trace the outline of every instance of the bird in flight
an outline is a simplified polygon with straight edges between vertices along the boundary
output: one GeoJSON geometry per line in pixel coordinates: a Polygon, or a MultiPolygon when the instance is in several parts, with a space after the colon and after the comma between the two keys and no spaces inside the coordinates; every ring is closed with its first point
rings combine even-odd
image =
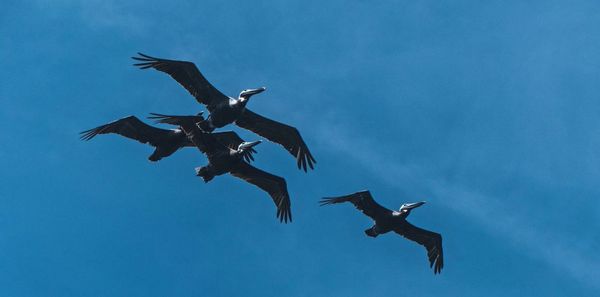
{"type": "Polygon", "coordinates": [[[245,142],[241,139],[230,146],[223,145],[214,135],[214,133],[208,133],[199,128],[198,118],[194,116],[177,116],[156,114],[149,118],[155,119],[159,123],[178,125],[188,138],[208,159],[208,165],[196,168],[196,175],[201,177],[207,183],[216,176],[228,173],[258,187],[269,194],[277,208],[277,216],[282,223],[291,222],[292,219],[290,198],[287,189],[287,185],[285,179],[261,170],[251,165],[246,161],[244,156],[252,152],[254,146],[258,145],[261,141],[245,142]]]}
{"type": "Polygon", "coordinates": [[[359,210],[374,220],[375,224],[370,228],[365,231],[366,235],[373,237],[393,231],[400,235],[425,247],[426,249],[430,265],[434,270],[434,274],[440,273],[444,264],[443,260],[442,239],[441,235],[415,226],[409,223],[406,219],[412,210],[424,204],[426,202],[407,203],[402,205],[398,211],[392,211],[380,205],[374,200],[369,191],[361,191],[349,195],[323,198],[320,202],[321,206],[346,202],[350,202],[359,210]]]}
{"type": "MultiPolygon", "coordinates": [[[[81,132],[81,139],[88,141],[100,134],[117,134],[152,146],[156,149],[148,158],[150,161],[155,162],[171,155],[181,148],[188,147],[195,147],[196,145],[190,141],[184,132],[180,129],[163,129],[154,127],[146,124],[134,116],[130,116],[81,132]]],[[[235,132],[231,131],[212,133],[213,137],[225,146],[237,148],[237,145],[243,141],[235,132]]],[[[253,157],[251,153],[256,153],[252,148],[244,157],[248,162],[252,161],[253,157]]],[[[204,120],[201,113],[193,117],[200,121],[204,120]]]]}
{"type": "Polygon", "coordinates": [[[152,57],[138,52],[139,56],[131,58],[140,62],[133,65],[143,69],[152,68],[168,74],[180,84],[200,103],[206,106],[210,114],[207,120],[201,123],[200,127],[206,132],[211,132],[215,129],[233,123],[240,127],[251,131],[271,141],[281,145],[296,158],[298,168],[306,172],[307,168],[314,169],[315,160],[297,129],[291,126],[269,119],[251,111],[246,106],[251,97],[266,90],[264,87],[244,90],[235,98],[224,95],[217,89],[203,76],[194,63],[186,61],[171,60],[152,57]]]}

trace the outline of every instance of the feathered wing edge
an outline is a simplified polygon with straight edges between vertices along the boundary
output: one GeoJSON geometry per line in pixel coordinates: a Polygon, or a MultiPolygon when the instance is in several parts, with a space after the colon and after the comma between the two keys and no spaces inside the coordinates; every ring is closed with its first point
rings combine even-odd
{"type": "Polygon", "coordinates": [[[285,148],[290,154],[296,158],[298,168],[306,172],[308,168],[314,169],[315,160],[299,132],[296,128],[279,122],[265,117],[253,112],[249,109],[245,109],[240,118],[236,120],[235,124],[242,128],[249,130],[271,141],[279,144],[285,148]]]}
{"type": "Polygon", "coordinates": [[[218,103],[229,100],[229,98],[217,89],[203,76],[194,63],[187,61],[170,60],[166,59],[158,58],[143,54],[138,52],[139,57],[131,57],[135,60],[140,62],[133,64],[141,69],[153,68],[169,75],[188,91],[199,103],[206,105],[209,110],[218,103]]]}
{"type": "Polygon", "coordinates": [[[406,221],[402,224],[393,230],[400,235],[425,247],[427,251],[428,259],[430,263],[430,267],[434,269],[434,274],[440,273],[444,265],[442,241],[442,236],[438,233],[426,230],[415,226],[406,221]]]}
{"type": "Polygon", "coordinates": [[[288,191],[287,190],[287,184],[284,178],[272,174],[259,169],[243,161],[239,166],[230,172],[230,174],[260,188],[269,194],[277,208],[277,218],[283,223],[287,223],[292,221],[291,203],[288,191]]]}

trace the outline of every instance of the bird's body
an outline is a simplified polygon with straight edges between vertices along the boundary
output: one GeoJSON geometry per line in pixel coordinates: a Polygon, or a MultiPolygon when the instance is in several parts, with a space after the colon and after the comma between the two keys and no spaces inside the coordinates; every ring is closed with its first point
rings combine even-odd
{"type": "Polygon", "coordinates": [[[402,213],[394,211],[391,216],[389,215],[384,216],[374,219],[374,224],[370,229],[365,230],[365,234],[372,237],[377,237],[378,235],[385,234],[389,232],[394,230],[395,226],[401,225],[406,219],[408,213],[402,213]]]}
{"type": "Polygon", "coordinates": [[[197,174],[203,178],[207,182],[214,178],[216,176],[229,173],[237,167],[241,166],[240,162],[244,162],[242,152],[225,147],[212,145],[214,138],[209,134],[199,134],[202,136],[191,136],[197,138],[196,142],[200,142],[204,144],[208,161],[208,165],[197,169],[197,174]]]}
{"type": "Polygon", "coordinates": [[[375,224],[370,228],[365,230],[366,235],[373,237],[393,231],[406,238],[422,245],[427,249],[430,264],[434,269],[434,273],[439,273],[443,267],[443,261],[442,238],[440,234],[419,228],[411,224],[406,220],[411,210],[424,204],[424,202],[411,203],[402,205],[399,211],[392,211],[378,204],[372,197],[369,191],[363,191],[352,194],[343,196],[324,198],[321,202],[321,206],[346,202],[351,202],[356,208],[360,210],[366,215],[373,219],[375,224]]]}
{"type": "Polygon", "coordinates": [[[220,103],[214,106],[211,112],[206,121],[202,123],[202,129],[207,132],[212,132],[216,128],[220,128],[235,122],[241,115],[246,106],[238,102],[238,100],[230,97],[229,101],[220,103]]]}
{"type": "Polygon", "coordinates": [[[263,92],[266,88],[249,89],[241,92],[237,98],[226,96],[208,82],[195,65],[191,62],[162,59],[152,57],[139,53],[140,57],[132,57],[141,63],[133,64],[143,69],[152,68],[168,74],[190,92],[200,104],[204,104],[210,113],[207,120],[200,123],[200,128],[206,132],[211,132],[215,129],[230,124],[234,124],[240,127],[251,131],[281,145],[296,158],[298,167],[306,171],[307,167],[313,169],[316,161],[296,128],[264,117],[253,112],[246,108],[248,101],[253,95],[263,92]]]}
{"type": "Polygon", "coordinates": [[[184,132],[179,129],[172,129],[161,137],[157,139],[155,146],[155,151],[150,155],[148,159],[153,162],[158,161],[162,159],[171,155],[180,149],[186,147],[191,146],[190,142],[187,138],[184,132]]]}
{"type": "Polygon", "coordinates": [[[207,156],[208,161],[208,165],[196,168],[196,174],[201,177],[205,182],[209,182],[216,176],[223,175],[228,173],[260,188],[269,194],[277,206],[277,217],[283,222],[291,221],[291,217],[290,200],[285,179],[266,172],[254,167],[248,163],[252,159],[253,147],[261,142],[260,141],[250,142],[245,142],[240,139],[238,143],[228,146],[223,145],[218,139],[214,137],[214,133],[207,133],[199,128],[200,124],[193,117],[185,116],[174,116],[154,114],[152,118],[157,120],[157,122],[175,125],[179,125],[186,134],[190,141],[203,153],[207,156]]]}

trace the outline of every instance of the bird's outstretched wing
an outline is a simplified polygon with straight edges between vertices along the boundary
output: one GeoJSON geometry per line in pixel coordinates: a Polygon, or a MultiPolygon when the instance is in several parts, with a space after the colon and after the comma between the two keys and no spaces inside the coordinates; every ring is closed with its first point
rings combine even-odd
{"type": "Polygon", "coordinates": [[[158,145],[158,141],[166,137],[174,131],[163,129],[153,127],[144,123],[135,116],[129,116],[92,129],[81,132],[81,140],[89,140],[99,134],[104,134],[113,133],[121,135],[128,138],[136,140],[142,143],[149,143],[154,146],[158,145]]]}
{"type": "Polygon", "coordinates": [[[366,215],[376,220],[385,216],[392,216],[392,211],[378,204],[373,198],[369,191],[361,191],[355,193],[343,196],[333,197],[326,197],[321,200],[320,203],[321,206],[346,202],[351,202],[356,208],[360,210],[366,215]]]}
{"type": "Polygon", "coordinates": [[[395,232],[410,240],[415,241],[426,248],[430,265],[434,270],[434,274],[440,273],[444,263],[443,259],[442,238],[440,234],[423,229],[415,226],[404,220],[402,223],[394,228],[395,232]]]}
{"type": "Polygon", "coordinates": [[[312,155],[297,129],[295,128],[261,116],[247,109],[245,110],[236,122],[236,125],[248,130],[252,131],[257,134],[283,146],[287,150],[297,159],[298,168],[303,169],[306,173],[308,165],[312,170],[316,161],[312,155]]]}
{"type": "Polygon", "coordinates": [[[252,166],[244,162],[240,162],[240,165],[229,173],[234,176],[244,180],[260,188],[265,191],[270,195],[277,207],[277,216],[281,222],[292,222],[291,205],[290,198],[287,189],[287,185],[285,179],[275,175],[266,172],[252,166]]]}
{"type": "Polygon", "coordinates": [[[226,102],[230,99],[208,82],[195,65],[193,62],[184,61],[170,60],[152,57],[138,52],[139,57],[131,57],[141,63],[133,64],[141,69],[153,68],[157,70],[168,74],[186,89],[200,103],[206,105],[209,111],[212,111],[213,107],[223,102],[226,102]]]}
{"type": "Polygon", "coordinates": [[[185,116],[177,115],[169,115],[154,113],[150,113],[150,117],[149,115],[147,119],[151,119],[160,124],[167,124],[191,128],[194,127],[198,129],[197,123],[201,122],[205,120],[201,113],[197,115],[189,115],[185,116]]]}

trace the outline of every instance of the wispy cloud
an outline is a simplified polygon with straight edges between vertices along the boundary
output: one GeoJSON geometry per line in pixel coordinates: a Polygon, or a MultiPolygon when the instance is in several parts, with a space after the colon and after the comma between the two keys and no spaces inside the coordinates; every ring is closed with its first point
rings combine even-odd
{"type": "Polygon", "coordinates": [[[137,33],[145,33],[151,24],[151,20],[140,15],[135,7],[144,7],[142,2],[138,2],[107,0],[106,1],[94,0],[76,2],[70,1],[58,1],[38,0],[34,2],[36,7],[49,14],[53,14],[61,18],[66,11],[73,12],[81,19],[82,23],[93,29],[116,29],[122,32],[137,33]]]}
{"type": "Polygon", "coordinates": [[[81,6],[81,17],[87,24],[94,28],[106,28],[126,30],[132,32],[142,32],[149,25],[148,20],[136,14],[134,10],[131,7],[127,8],[123,2],[115,1],[95,1],[85,1],[81,6]]]}
{"type": "Polygon", "coordinates": [[[568,234],[559,234],[540,226],[536,226],[529,218],[512,211],[510,206],[502,204],[500,198],[482,193],[463,185],[449,183],[429,172],[422,167],[415,164],[403,164],[392,162],[383,156],[389,156],[386,152],[371,144],[378,142],[363,136],[358,140],[345,133],[348,129],[337,129],[335,125],[320,125],[320,127],[330,127],[319,131],[317,138],[322,148],[334,148],[337,154],[344,154],[391,188],[402,190],[398,185],[410,183],[414,186],[425,189],[437,198],[436,201],[442,203],[444,207],[472,221],[492,234],[500,237],[519,252],[543,262],[559,271],[564,272],[573,279],[596,289],[600,289],[600,271],[596,268],[600,265],[600,261],[590,249],[591,244],[586,246],[585,239],[576,239],[568,234]],[[352,142],[352,146],[344,145],[352,142]]]}

